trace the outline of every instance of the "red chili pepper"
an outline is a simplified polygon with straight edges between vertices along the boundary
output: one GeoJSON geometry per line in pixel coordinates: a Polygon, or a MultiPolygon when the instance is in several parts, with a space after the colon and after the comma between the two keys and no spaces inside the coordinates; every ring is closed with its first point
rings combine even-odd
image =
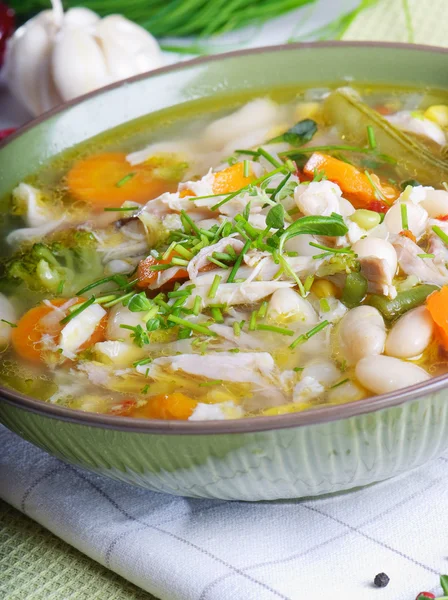
{"type": "Polygon", "coordinates": [[[0,130],[0,141],[4,139],[16,131],[17,128],[7,128],[9,129],[0,130]]]}
{"type": "Polygon", "coordinates": [[[15,14],[14,10],[2,2],[0,2],[0,67],[2,66],[6,47],[6,40],[11,37],[14,31],[15,27],[15,14]]]}
{"type": "Polygon", "coordinates": [[[448,214],[446,215],[442,215],[435,217],[439,220],[444,221],[448,221],[448,214]]]}
{"type": "Polygon", "coordinates": [[[373,200],[368,204],[367,209],[376,212],[381,213],[385,213],[389,210],[389,206],[384,202],[380,200],[373,200]]]}
{"type": "Polygon", "coordinates": [[[425,592],[421,592],[417,595],[416,600],[433,599],[437,598],[435,596],[435,595],[430,592],[429,592],[423,591],[425,592]]]}

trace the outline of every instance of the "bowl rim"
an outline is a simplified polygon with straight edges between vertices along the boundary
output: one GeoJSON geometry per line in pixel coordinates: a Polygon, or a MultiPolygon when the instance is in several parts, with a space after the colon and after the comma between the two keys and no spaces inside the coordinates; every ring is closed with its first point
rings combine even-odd
{"type": "MultiPolygon", "coordinates": [[[[369,397],[358,401],[345,404],[317,407],[308,411],[278,415],[219,421],[185,421],[146,419],[90,413],[46,403],[0,385],[0,401],[39,415],[81,425],[128,432],[152,434],[201,435],[251,433],[321,424],[363,415],[380,410],[399,406],[406,402],[419,399],[423,396],[436,393],[448,386],[448,377],[443,375],[421,383],[389,393],[369,397]]],[[[359,41],[324,41],[286,44],[260,47],[233,51],[179,62],[114,83],[59,105],[28,122],[14,133],[0,143],[0,150],[6,147],[17,138],[42,122],[61,112],[90,98],[127,84],[161,75],[200,64],[227,60],[235,57],[272,52],[280,52],[330,47],[377,48],[394,49],[441,54],[448,54],[448,48],[427,45],[391,42],[359,41]]]]}

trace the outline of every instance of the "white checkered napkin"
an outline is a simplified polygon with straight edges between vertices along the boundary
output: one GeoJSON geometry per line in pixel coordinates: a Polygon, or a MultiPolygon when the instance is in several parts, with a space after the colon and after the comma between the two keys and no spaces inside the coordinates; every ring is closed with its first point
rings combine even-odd
{"type": "Polygon", "coordinates": [[[400,478],[354,492],[317,500],[252,503],[226,502],[172,497],[147,491],[103,478],[69,466],[37,449],[4,428],[0,428],[0,496],[87,555],[163,600],[322,600],[326,598],[350,600],[412,600],[420,590],[437,590],[439,574],[447,571],[448,493],[448,455],[400,478]],[[371,585],[375,574],[384,571],[392,578],[387,588],[379,590],[371,585]]]}

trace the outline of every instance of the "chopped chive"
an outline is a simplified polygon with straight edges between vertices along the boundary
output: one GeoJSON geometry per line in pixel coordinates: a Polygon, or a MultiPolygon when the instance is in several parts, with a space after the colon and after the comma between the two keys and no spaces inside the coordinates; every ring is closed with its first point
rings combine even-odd
{"type": "Polygon", "coordinates": [[[304,334],[301,335],[292,342],[289,347],[291,349],[295,349],[297,345],[301,344],[303,343],[322,330],[330,324],[329,321],[325,320],[304,334]]]}
{"type": "Polygon", "coordinates": [[[212,299],[215,298],[219,285],[222,279],[222,277],[218,275],[215,275],[213,282],[208,293],[208,298],[212,299]]]}
{"type": "Polygon", "coordinates": [[[241,265],[244,256],[249,249],[252,243],[252,241],[251,240],[247,240],[241,252],[238,256],[227,279],[227,283],[233,283],[235,279],[235,277],[241,265]]]}
{"type": "Polygon", "coordinates": [[[304,367],[294,367],[292,370],[295,372],[300,372],[304,370],[304,367]]]}
{"type": "Polygon", "coordinates": [[[115,274],[101,279],[94,282],[77,291],[75,295],[78,296],[82,295],[88,291],[98,286],[112,281],[118,285],[120,289],[126,287],[130,284],[124,276],[115,274]]]}
{"type": "Polygon", "coordinates": [[[72,319],[80,314],[95,302],[95,296],[93,296],[86,301],[73,310],[72,312],[62,319],[59,322],[64,325],[71,321],[72,319]]]}
{"type": "Polygon", "coordinates": [[[354,252],[350,247],[334,248],[313,242],[309,242],[309,245],[325,251],[331,253],[350,254],[354,254],[354,252]]]}
{"type": "Polygon", "coordinates": [[[123,303],[125,301],[130,298],[134,295],[133,291],[123,296],[121,296],[104,304],[104,308],[109,308],[121,302],[123,303]]]}
{"type": "Polygon", "coordinates": [[[196,316],[198,316],[200,312],[202,304],[201,297],[197,295],[194,300],[193,310],[193,314],[196,316]]]}
{"type": "Polygon", "coordinates": [[[258,151],[248,150],[242,149],[238,149],[234,151],[234,153],[241,154],[245,154],[251,156],[257,157],[259,155],[258,151]]]}
{"type": "Polygon", "coordinates": [[[327,299],[325,298],[321,298],[320,301],[320,308],[322,312],[328,312],[332,309],[331,308],[327,299]]]}
{"type": "Polygon", "coordinates": [[[233,324],[233,331],[235,336],[238,337],[239,337],[241,332],[241,328],[239,323],[235,321],[233,324]]]}
{"type": "Polygon", "coordinates": [[[136,175],[136,172],[130,172],[117,182],[115,185],[118,188],[122,187],[124,185],[136,175]]]}
{"type": "Polygon", "coordinates": [[[244,160],[243,165],[243,176],[246,178],[248,178],[250,174],[250,164],[249,160],[244,160]]]}
{"type": "Polygon", "coordinates": [[[433,259],[435,256],[435,254],[431,253],[420,253],[422,254],[417,254],[417,256],[423,259],[427,258],[428,259],[433,259]]]}
{"type": "Polygon", "coordinates": [[[99,298],[96,298],[95,303],[98,304],[104,304],[114,300],[117,299],[117,295],[113,294],[111,294],[109,295],[103,296],[99,298]]]}
{"type": "Polygon", "coordinates": [[[200,235],[200,230],[191,218],[185,211],[185,210],[180,211],[181,220],[184,224],[184,228],[185,227],[185,223],[188,224],[189,228],[194,231],[198,235],[200,235]]]}
{"type": "Polygon", "coordinates": [[[211,380],[211,381],[199,383],[199,387],[206,387],[210,386],[219,385],[223,383],[223,380],[211,380]]]}
{"type": "Polygon", "coordinates": [[[303,283],[305,292],[309,292],[314,282],[314,278],[315,279],[313,275],[308,275],[305,280],[304,285],[303,283]]]}
{"type": "Polygon", "coordinates": [[[249,331],[254,331],[256,328],[257,311],[253,310],[251,314],[249,324],[249,331]]]}
{"type": "Polygon", "coordinates": [[[205,326],[200,325],[181,318],[174,315],[168,315],[167,320],[187,328],[198,333],[209,336],[217,336],[217,334],[205,326]]]}
{"type": "Polygon", "coordinates": [[[57,290],[57,294],[62,294],[65,283],[65,280],[62,280],[59,284],[57,290]]]}
{"type": "Polygon", "coordinates": [[[261,320],[262,319],[266,316],[268,307],[268,302],[266,301],[264,301],[261,305],[258,311],[258,316],[261,320]]]}
{"type": "Polygon", "coordinates": [[[330,389],[334,389],[340,386],[349,381],[349,378],[346,378],[342,380],[331,386],[330,389]]]}
{"type": "Polygon", "coordinates": [[[17,324],[11,322],[5,319],[0,319],[0,322],[2,322],[8,325],[13,328],[16,328],[17,326],[17,324]]]}
{"type": "Polygon", "coordinates": [[[279,161],[268,152],[262,148],[261,147],[257,149],[257,151],[258,155],[262,156],[275,167],[277,168],[283,166],[279,161]]]}
{"type": "Polygon", "coordinates": [[[225,249],[231,257],[233,259],[234,259],[238,256],[237,255],[234,249],[231,245],[227,245],[225,249]]]}
{"type": "Polygon", "coordinates": [[[301,296],[305,297],[306,293],[305,289],[300,279],[291,267],[288,261],[285,257],[280,255],[278,258],[283,271],[289,275],[296,283],[299,289],[301,296]]]}
{"type": "Polygon", "coordinates": [[[140,391],[141,394],[147,394],[147,393],[149,390],[149,384],[146,384],[140,391]]]}
{"type": "Polygon", "coordinates": [[[380,153],[373,153],[371,148],[365,148],[347,145],[328,145],[326,146],[316,146],[300,147],[300,149],[295,149],[282,152],[278,152],[280,157],[293,157],[302,154],[323,151],[344,151],[367,154],[374,154],[378,158],[390,164],[396,164],[398,160],[388,155],[380,153]]]}
{"type": "Polygon", "coordinates": [[[369,146],[373,151],[377,146],[374,130],[372,125],[368,125],[367,128],[367,134],[369,146]]]}
{"type": "Polygon", "coordinates": [[[446,245],[448,245],[448,235],[438,226],[434,226],[433,225],[432,230],[446,245]]]}
{"type": "Polygon", "coordinates": [[[151,363],[153,359],[149,357],[148,358],[142,359],[133,363],[134,368],[135,367],[139,366],[143,366],[151,363]]]}
{"type": "Polygon", "coordinates": [[[408,218],[407,208],[406,204],[402,203],[401,203],[400,207],[401,211],[401,215],[402,227],[403,230],[407,230],[409,229],[408,218]]]}
{"type": "Polygon", "coordinates": [[[213,252],[213,258],[223,261],[230,261],[234,260],[235,257],[230,255],[231,254],[220,252],[213,252]]]}
{"type": "Polygon", "coordinates": [[[188,266],[189,262],[188,260],[179,258],[177,257],[173,257],[171,261],[172,266],[173,265],[180,266],[188,266]]]}
{"type": "Polygon", "coordinates": [[[168,264],[151,265],[148,270],[155,271],[160,271],[167,270],[173,267],[173,264],[172,263],[168,264]]]}
{"type": "Polygon", "coordinates": [[[151,249],[150,251],[150,255],[157,259],[161,256],[160,255],[159,252],[155,249],[151,249]]]}
{"type": "Polygon", "coordinates": [[[286,174],[286,175],[278,185],[272,192],[270,198],[275,201],[276,196],[286,184],[291,176],[291,172],[290,172],[286,174]]]}
{"type": "Polygon", "coordinates": [[[229,349],[229,352],[235,353],[239,353],[240,351],[240,349],[238,348],[231,348],[233,349],[229,349]]]}
{"type": "Polygon", "coordinates": [[[183,297],[178,297],[175,301],[172,306],[172,310],[173,309],[180,307],[181,307],[187,302],[188,296],[181,296],[183,297]]]}
{"type": "Polygon", "coordinates": [[[257,330],[269,331],[283,335],[291,336],[294,335],[293,331],[287,328],[284,328],[270,325],[258,324],[257,324],[255,328],[257,330]]]}
{"type": "Polygon", "coordinates": [[[207,241],[211,239],[215,239],[215,237],[216,237],[214,232],[201,228],[202,229],[199,229],[201,236],[201,237],[204,236],[207,238],[207,241]]]}
{"type": "Polygon", "coordinates": [[[374,191],[374,193],[377,198],[378,199],[383,201],[387,204],[390,204],[389,203],[384,195],[380,189],[373,180],[369,172],[367,170],[363,172],[366,176],[374,191]]]}
{"type": "Polygon", "coordinates": [[[181,290],[179,290],[168,292],[167,296],[169,297],[167,298],[175,298],[186,297],[190,295],[191,295],[191,290],[185,289],[181,290]]]}
{"type": "Polygon", "coordinates": [[[104,211],[107,212],[121,212],[134,211],[138,210],[139,206],[134,206],[128,207],[130,206],[126,207],[108,207],[104,208],[104,211]]]}
{"type": "Polygon", "coordinates": [[[211,315],[215,322],[219,323],[223,323],[224,321],[224,319],[220,308],[216,307],[211,307],[213,308],[210,308],[211,315]]]}
{"type": "Polygon", "coordinates": [[[173,241],[168,247],[162,256],[162,260],[167,260],[170,256],[172,252],[175,247],[177,242],[175,241],[173,241]]]}
{"type": "Polygon", "coordinates": [[[177,243],[174,247],[174,251],[178,254],[182,256],[184,258],[188,260],[191,260],[194,256],[192,252],[191,252],[183,246],[181,244],[177,243]]]}
{"type": "Polygon", "coordinates": [[[215,258],[211,256],[208,256],[207,259],[210,262],[220,267],[220,268],[227,269],[230,267],[215,258]]]}

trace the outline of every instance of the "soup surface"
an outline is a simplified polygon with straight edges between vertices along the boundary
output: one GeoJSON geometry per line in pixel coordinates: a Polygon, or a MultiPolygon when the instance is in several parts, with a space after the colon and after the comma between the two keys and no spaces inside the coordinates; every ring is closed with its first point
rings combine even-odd
{"type": "Polygon", "coordinates": [[[144,119],[89,142],[62,157],[11,191],[1,224],[0,310],[1,384],[45,401],[85,411],[144,418],[195,420],[227,419],[290,413],[324,405],[351,402],[418,383],[448,371],[448,164],[447,159],[448,97],[442,92],[380,89],[323,88],[285,94],[266,94],[204,114],[194,107],[156,129],[144,119]]]}

